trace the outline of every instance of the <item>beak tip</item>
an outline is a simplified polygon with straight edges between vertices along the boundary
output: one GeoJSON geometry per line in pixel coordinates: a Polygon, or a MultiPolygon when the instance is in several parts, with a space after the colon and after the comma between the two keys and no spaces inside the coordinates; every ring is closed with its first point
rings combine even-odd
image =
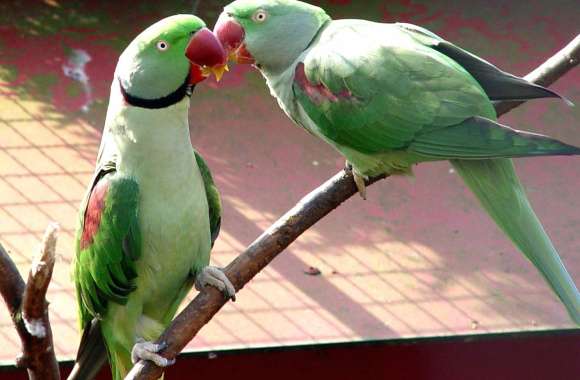
{"type": "Polygon", "coordinates": [[[223,77],[225,72],[229,70],[229,66],[228,68],[227,63],[223,63],[225,64],[221,64],[210,67],[206,67],[202,69],[205,76],[208,77],[212,75],[214,76],[217,82],[220,82],[223,77]]]}
{"type": "Polygon", "coordinates": [[[213,31],[216,36],[222,45],[226,50],[231,51],[237,49],[241,45],[243,41],[245,36],[245,32],[242,26],[231,16],[223,12],[218,19],[214,27],[213,31]]]}
{"type": "Polygon", "coordinates": [[[201,66],[212,66],[222,64],[227,61],[227,54],[224,48],[213,32],[206,28],[204,28],[197,32],[196,32],[190,40],[186,48],[185,55],[191,62],[201,66]]]}

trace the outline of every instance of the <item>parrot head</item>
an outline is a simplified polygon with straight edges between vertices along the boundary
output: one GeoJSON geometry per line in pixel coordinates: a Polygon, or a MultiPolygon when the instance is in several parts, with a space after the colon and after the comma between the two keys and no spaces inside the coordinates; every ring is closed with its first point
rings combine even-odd
{"type": "Polygon", "coordinates": [[[123,91],[133,96],[145,99],[157,99],[162,98],[185,86],[191,86],[202,81],[212,73],[220,78],[227,63],[227,54],[213,33],[205,27],[205,23],[198,17],[191,15],[176,15],[165,18],[150,26],[136,37],[128,46],[121,55],[115,72],[123,91]],[[189,62],[193,57],[196,63],[189,62]]]}
{"type": "Polygon", "coordinates": [[[291,0],[237,0],[225,7],[214,28],[214,32],[228,53],[229,58],[239,63],[255,64],[258,68],[268,71],[274,72],[283,70],[290,66],[309,45],[315,37],[320,29],[330,18],[323,9],[303,2],[291,0]]]}

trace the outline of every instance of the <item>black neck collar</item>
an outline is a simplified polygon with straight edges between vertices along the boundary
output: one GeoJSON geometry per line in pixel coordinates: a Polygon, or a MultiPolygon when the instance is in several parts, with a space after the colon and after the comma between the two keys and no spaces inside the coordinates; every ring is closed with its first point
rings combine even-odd
{"type": "Polygon", "coordinates": [[[152,109],[159,109],[168,107],[181,101],[186,96],[191,96],[193,89],[195,85],[190,84],[190,77],[189,73],[182,85],[174,91],[166,96],[154,99],[148,99],[142,98],[132,95],[126,91],[119,78],[118,80],[121,92],[125,101],[130,105],[143,108],[152,109]]]}

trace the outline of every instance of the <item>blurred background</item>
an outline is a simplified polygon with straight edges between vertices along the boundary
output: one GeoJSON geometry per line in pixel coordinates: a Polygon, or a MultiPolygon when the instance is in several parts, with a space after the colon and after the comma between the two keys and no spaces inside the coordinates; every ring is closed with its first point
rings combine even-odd
{"type": "MultiPolygon", "coordinates": [[[[388,338],[564,328],[573,326],[562,306],[535,270],[484,214],[447,163],[434,163],[418,166],[415,178],[392,178],[370,187],[367,202],[356,196],[311,229],[241,291],[235,304],[229,302],[188,347],[197,350],[301,343],[383,339],[388,338]]],[[[56,220],[62,226],[58,246],[58,259],[48,296],[57,355],[62,359],[75,356],[78,339],[75,304],[69,270],[73,251],[77,209],[92,174],[108,101],[109,89],[118,55],[135,35],[160,18],[177,13],[189,13],[194,9],[211,27],[227,1],[31,1],[0,1],[0,239],[24,275],[28,270],[40,238],[49,221],[56,220]]],[[[222,194],[224,208],[222,231],[211,257],[215,265],[226,265],[279,216],[345,165],[342,158],[327,146],[290,123],[269,93],[261,76],[250,67],[235,67],[219,85],[210,80],[197,87],[191,101],[190,119],[192,143],[208,161],[222,194]]],[[[421,25],[515,74],[523,76],[579,34],[577,0],[527,1],[474,0],[470,2],[413,0],[367,1],[330,0],[311,2],[325,7],[334,18],[361,18],[386,22],[403,21],[421,25]]],[[[517,168],[536,210],[576,282],[580,284],[580,196],[580,167],[578,157],[517,159],[517,168]]],[[[580,146],[579,107],[569,107],[555,99],[528,103],[502,118],[503,124],[549,135],[580,146]]],[[[13,361],[20,343],[4,306],[0,310],[0,361],[13,361]]],[[[580,70],[574,70],[552,87],[573,101],[580,103],[580,70]]]]}

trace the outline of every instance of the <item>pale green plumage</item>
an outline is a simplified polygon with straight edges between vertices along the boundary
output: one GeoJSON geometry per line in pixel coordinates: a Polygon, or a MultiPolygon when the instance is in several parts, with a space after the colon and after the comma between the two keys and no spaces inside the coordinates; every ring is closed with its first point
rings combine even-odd
{"type": "Polygon", "coordinates": [[[188,119],[189,97],[185,97],[174,104],[160,109],[150,109],[128,105],[120,92],[118,78],[128,93],[149,99],[163,97],[181,85],[189,73],[189,63],[184,55],[185,47],[191,35],[205,25],[196,16],[180,15],[165,19],[146,30],[133,41],[120,58],[113,83],[95,179],[82,206],[74,271],[81,326],[85,331],[77,359],[76,373],[69,379],[89,379],[98,371],[104,352],[101,347],[104,340],[115,379],[123,379],[131,367],[131,350],[138,339],[155,340],[170,322],[180,303],[192,286],[195,277],[209,262],[210,249],[219,231],[221,207],[219,194],[206,164],[191,146],[188,119]],[[169,43],[169,49],[161,52],[155,45],[161,39],[169,43]],[[100,187],[107,189],[101,205],[95,201],[100,187]],[[98,227],[93,235],[86,232],[91,223],[98,227]]]}
{"type": "Polygon", "coordinates": [[[407,24],[382,24],[359,20],[330,21],[322,9],[291,0],[238,0],[224,8],[245,30],[245,48],[251,53],[284,111],[298,124],[330,144],[345,156],[357,174],[365,176],[407,173],[419,162],[449,159],[498,225],[540,271],[566,306],[573,320],[580,325],[580,295],[533,211],[514,171],[510,157],[580,154],[579,149],[544,136],[514,130],[496,123],[496,116],[491,100],[522,99],[557,96],[553,92],[506,73],[422,28],[407,24]],[[252,17],[259,9],[268,13],[265,21],[258,22],[252,17]],[[300,51],[292,57],[286,53],[292,51],[300,51]],[[278,56],[278,49],[283,50],[282,59],[278,56]]]}

